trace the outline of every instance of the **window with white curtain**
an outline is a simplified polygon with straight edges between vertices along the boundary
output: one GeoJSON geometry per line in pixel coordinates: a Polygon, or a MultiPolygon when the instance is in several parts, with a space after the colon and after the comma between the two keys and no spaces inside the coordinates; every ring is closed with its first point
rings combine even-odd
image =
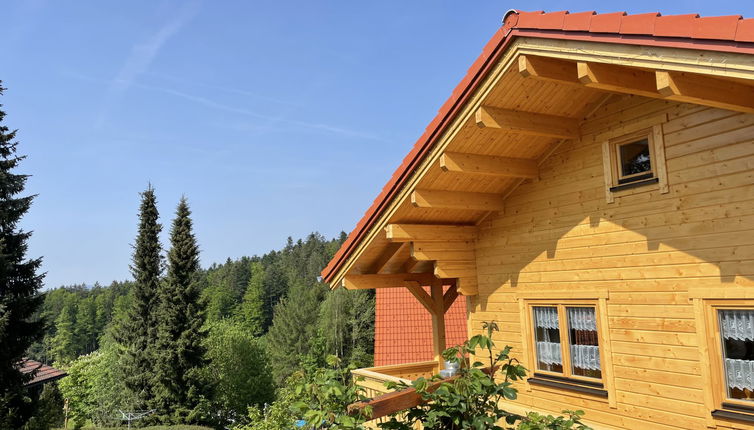
{"type": "Polygon", "coordinates": [[[566,377],[574,376],[579,377],[601,379],[602,375],[601,369],[596,310],[594,306],[578,306],[553,305],[549,306],[532,306],[537,370],[559,373],[566,377]],[[561,330],[561,321],[568,326],[566,330],[561,330]],[[562,356],[564,352],[568,355],[567,360],[562,356]]]}
{"type": "Polygon", "coordinates": [[[754,401],[754,310],[720,309],[718,313],[723,356],[723,362],[728,398],[749,401],[754,401]]]}
{"type": "Polygon", "coordinates": [[[536,349],[537,359],[537,369],[562,373],[562,362],[558,311],[557,307],[540,307],[538,306],[533,308],[535,324],[536,349]]]}

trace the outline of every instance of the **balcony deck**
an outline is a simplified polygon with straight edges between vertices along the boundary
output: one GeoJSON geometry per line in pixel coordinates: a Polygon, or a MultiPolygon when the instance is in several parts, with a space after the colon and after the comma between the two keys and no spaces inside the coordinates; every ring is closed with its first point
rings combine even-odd
{"type": "MultiPolygon", "coordinates": [[[[421,377],[429,378],[438,372],[438,361],[426,361],[422,362],[357,369],[352,371],[352,375],[357,380],[356,384],[364,388],[364,393],[367,397],[374,398],[392,392],[384,386],[386,382],[404,383],[410,385],[412,381],[421,377]]],[[[387,419],[387,417],[380,417],[365,424],[372,428],[376,428],[377,424],[387,419]]]]}

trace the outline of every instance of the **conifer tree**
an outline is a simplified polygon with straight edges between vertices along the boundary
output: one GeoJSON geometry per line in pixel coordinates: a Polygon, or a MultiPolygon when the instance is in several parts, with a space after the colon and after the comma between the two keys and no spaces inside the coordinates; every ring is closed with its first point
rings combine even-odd
{"type": "Polygon", "coordinates": [[[154,351],[157,335],[157,321],[155,309],[157,304],[157,293],[162,271],[161,248],[159,241],[159,234],[162,228],[158,221],[158,214],[154,189],[150,185],[141,195],[138,231],[133,253],[131,269],[134,280],[130,307],[126,318],[121,319],[115,332],[115,338],[120,345],[119,370],[124,377],[124,383],[130,398],[135,399],[133,405],[123,405],[124,408],[147,409],[148,403],[152,398],[152,383],[154,367],[154,351]]]}
{"type": "Polygon", "coordinates": [[[55,361],[61,364],[67,364],[77,357],[76,333],[75,335],[76,327],[75,308],[73,303],[67,303],[55,321],[56,333],[52,340],[52,348],[51,353],[55,361]]]}
{"type": "Polygon", "coordinates": [[[170,232],[171,247],[168,253],[167,277],[160,287],[158,300],[159,304],[157,311],[158,325],[158,335],[155,353],[154,405],[158,412],[161,421],[169,423],[189,423],[202,421],[201,407],[209,396],[209,384],[201,379],[201,370],[207,363],[204,341],[206,333],[203,329],[205,312],[198,287],[199,249],[193,231],[191,213],[186,199],[182,198],[177,208],[170,232]]]}
{"type": "Polygon", "coordinates": [[[260,261],[255,261],[250,264],[251,275],[240,309],[240,317],[246,327],[252,336],[258,337],[265,333],[265,325],[266,319],[264,309],[265,304],[264,295],[265,269],[260,261]]]}
{"type": "MultiPolygon", "coordinates": [[[[18,223],[30,207],[34,196],[18,196],[24,191],[27,175],[14,173],[15,168],[25,158],[16,154],[18,142],[14,140],[17,134],[2,123],[6,114],[0,108],[0,428],[22,428],[32,411],[32,405],[26,400],[24,384],[30,376],[20,374],[19,366],[25,353],[32,343],[42,338],[45,324],[40,320],[32,320],[33,315],[42,303],[43,298],[39,293],[44,274],[37,274],[42,259],[27,259],[26,254],[31,233],[18,229],[18,223]]],[[[0,82],[0,96],[4,92],[0,82]]]]}

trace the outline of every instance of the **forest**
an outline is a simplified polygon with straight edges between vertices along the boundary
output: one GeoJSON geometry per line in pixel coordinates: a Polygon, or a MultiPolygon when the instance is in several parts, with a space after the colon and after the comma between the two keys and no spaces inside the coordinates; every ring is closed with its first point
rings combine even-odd
{"type": "MultiPolygon", "coordinates": [[[[330,291],[317,280],[320,271],[345,238],[345,234],[329,240],[315,232],[302,239],[294,240],[289,237],[282,248],[263,255],[233,259],[198,270],[195,278],[204,312],[203,330],[206,334],[207,378],[216,381],[212,395],[207,397],[207,410],[218,411],[217,416],[202,420],[213,424],[246,423],[248,405],[263,407],[275,399],[277,390],[296,369],[323,367],[329,354],[360,367],[371,364],[374,342],[374,298],[371,292],[330,291]]],[[[126,318],[133,301],[133,281],[115,281],[108,285],[80,285],[64,286],[47,291],[37,315],[50,323],[44,337],[30,347],[30,358],[68,369],[69,377],[61,382],[62,393],[54,393],[50,398],[68,399],[70,428],[88,423],[105,426],[118,425],[121,421],[116,412],[128,404],[114,375],[117,343],[114,338],[117,325],[126,318]]],[[[147,419],[147,422],[170,422],[170,419],[147,419]]]]}

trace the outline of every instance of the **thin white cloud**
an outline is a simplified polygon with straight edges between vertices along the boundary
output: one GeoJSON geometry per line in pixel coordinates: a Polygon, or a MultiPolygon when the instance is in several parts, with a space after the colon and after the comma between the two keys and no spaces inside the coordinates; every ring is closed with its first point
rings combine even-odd
{"type": "Polygon", "coordinates": [[[135,44],[125,62],[112,81],[108,89],[104,106],[96,125],[100,126],[104,121],[111,108],[133,84],[138,77],[147,71],[165,44],[198,14],[200,4],[199,0],[182,3],[176,14],[172,16],[153,34],[144,42],[135,44]]]}
{"type": "MultiPolygon", "coordinates": [[[[372,133],[335,126],[329,124],[305,121],[289,118],[283,115],[274,116],[243,108],[231,106],[208,98],[187,93],[167,87],[145,84],[133,80],[128,85],[133,88],[160,93],[183,99],[213,110],[217,110],[240,115],[260,120],[265,124],[244,124],[242,128],[237,123],[231,127],[237,130],[253,130],[261,132],[268,131],[283,131],[292,126],[347,137],[380,141],[386,141],[385,139],[372,133]]],[[[124,85],[125,82],[103,80],[69,70],[64,73],[73,78],[85,81],[115,85],[124,85]]]]}
{"type": "MultiPolygon", "coordinates": [[[[231,106],[203,97],[190,94],[169,88],[155,86],[132,82],[131,84],[136,88],[163,93],[184,99],[212,109],[243,115],[258,119],[267,121],[272,124],[284,124],[322,131],[342,136],[374,140],[383,140],[374,134],[344,128],[321,123],[315,123],[286,118],[282,116],[273,116],[246,109],[231,106]]],[[[262,128],[272,129],[271,124],[262,128]]]]}

